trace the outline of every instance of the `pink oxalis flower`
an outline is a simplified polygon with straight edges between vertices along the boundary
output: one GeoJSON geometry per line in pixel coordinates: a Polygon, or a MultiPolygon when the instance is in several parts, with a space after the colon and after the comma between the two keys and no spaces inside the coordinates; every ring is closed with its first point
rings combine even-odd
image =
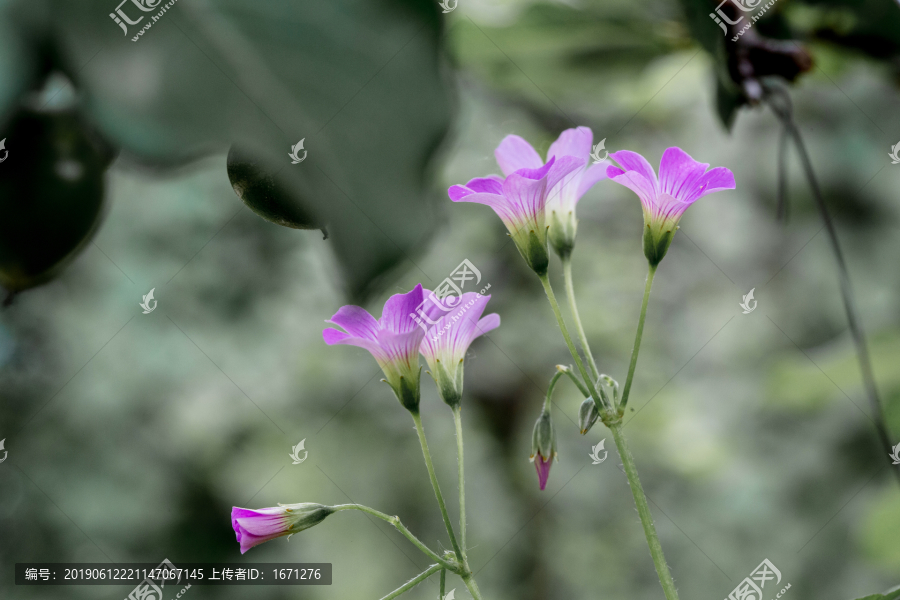
{"type": "Polygon", "coordinates": [[[519,136],[510,135],[505,138],[495,151],[495,156],[506,178],[495,175],[470,180],[466,185],[455,185],[448,189],[449,197],[455,202],[473,202],[488,205],[496,212],[507,228],[517,248],[530,267],[541,277],[546,274],[549,261],[547,246],[546,206],[550,191],[569,174],[584,167],[585,160],[571,156],[551,157],[545,165],[531,146],[519,136]]]}
{"type": "Polygon", "coordinates": [[[425,336],[421,344],[420,350],[428,365],[442,399],[451,407],[457,407],[461,399],[463,384],[464,359],[467,351],[474,339],[500,326],[500,316],[494,313],[481,318],[491,296],[483,296],[476,292],[468,292],[463,294],[452,310],[438,319],[425,336]]]}
{"type": "Polygon", "coordinates": [[[629,151],[619,151],[610,155],[621,167],[609,166],[607,172],[610,179],[627,187],[637,194],[642,204],[645,225],[643,237],[644,252],[652,268],[656,267],[666,254],[682,215],[698,199],[706,195],[736,187],[733,173],[725,167],[718,167],[708,170],[709,164],[697,162],[679,147],[671,147],[664,152],[660,164],[659,177],[646,159],[639,154],[629,151]]]}
{"type": "Polygon", "coordinates": [[[426,304],[431,307],[424,311],[429,314],[435,310],[433,304],[425,302],[427,292],[419,283],[410,293],[394,295],[385,303],[381,317],[378,321],[363,308],[351,305],[344,306],[327,322],[341,327],[345,331],[329,328],[324,330],[323,337],[328,345],[347,344],[364,348],[370,352],[385,374],[386,381],[392,388],[401,404],[412,412],[417,412],[420,398],[420,369],[418,361],[419,349],[425,333],[421,318],[417,316],[426,304]]]}
{"type": "MultiPolygon", "coordinates": [[[[576,205],[583,195],[598,182],[607,178],[607,168],[611,164],[606,160],[590,165],[593,142],[593,134],[590,128],[582,126],[564,130],[548,149],[547,161],[564,157],[571,157],[581,161],[581,166],[570,171],[548,190],[545,209],[550,243],[560,256],[568,256],[573,251],[577,224],[575,213],[576,205]]],[[[505,175],[524,168],[536,169],[545,165],[539,154],[529,143],[519,136],[507,136],[494,153],[505,175]]]]}
{"type": "Polygon", "coordinates": [[[246,553],[252,547],[282,536],[290,535],[317,525],[334,511],[332,507],[314,503],[301,503],[260,509],[255,510],[237,507],[233,507],[231,515],[232,524],[242,554],[246,553]]]}

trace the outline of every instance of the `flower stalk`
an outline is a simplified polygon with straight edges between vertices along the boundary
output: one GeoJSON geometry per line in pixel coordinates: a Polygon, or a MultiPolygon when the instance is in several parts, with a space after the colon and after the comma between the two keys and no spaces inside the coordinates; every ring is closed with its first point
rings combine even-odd
{"type": "Polygon", "coordinates": [[[678,596],[672,576],[665,559],[661,545],[653,522],[648,503],[638,476],[637,469],[623,434],[621,421],[607,424],[612,432],[637,509],[656,571],[667,600],[678,600],[678,596]]]}
{"type": "Polygon", "coordinates": [[[438,502],[441,514],[453,548],[459,562],[464,563],[462,550],[455,535],[441,490],[436,475],[420,415],[417,413],[411,413],[414,421],[429,476],[436,498],[438,502]]]}
{"type": "Polygon", "coordinates": [[[595,360],[590,349],[582,323],[575,298],[572,271],[572,266],[571,255],[567,255],[561,259],[563,267],[565,287],[570,310],[572,314],[577,334],[582,348],[594,379],[598,380],[600,376],[595,360]]]}
{"type": "Polygon", "coordinates": [[[622,398],[620,406],[622,410],[626,407],[630,392],[637,363],[649,299],[653,281],[657,267],[650,264],[644,292],[636,335],[630,361],[629,368],[624,388],[622,394],[622,398]]]}

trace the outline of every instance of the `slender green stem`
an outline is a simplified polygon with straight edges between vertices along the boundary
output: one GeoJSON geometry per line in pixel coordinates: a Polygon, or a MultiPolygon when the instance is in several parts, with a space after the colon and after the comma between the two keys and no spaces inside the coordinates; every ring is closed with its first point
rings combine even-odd
{"type": "Polygon", "coordinates": [[[457,405],[453,410],[456,432],[457,449],[458,459],[458,476],[460,519],[460,531],[461,547],[463,555],[462,560],[466,568],[468,568],[466,550],[466,522],[465,499],[464,458],[464,452],[463,437],[461,417],[461,406],[457,405]]]}
{"type": "Polygon", "coordinates": [[[440,573],[439,592],[439,600],[444,600],[446,583],[446,570],[442,569],[440,573]]]}
{"type": "Polygon", "coordinates": [[[464,555],[457,541],[450,519],[439,485],[436,475],[421,419],[420,414],[411,412],[418,435],[426,465],[435,495],[439,505],[442,517],[455,553],[460,563],[464,564],[464,555]]]}
{"type": "Polygon", "coordinates": [[[481,593],[472,575],[466,576],[461,576],[467,588],[472,596],[474,600],[482,600],[481,593]]]}
{"type": "Polygon", "coordinates": [[[593,398],[600,398],[593,381],[586,371],[580,356],[573,342],[569,333],[547,275],[540,276],[543,286],[567,345],[572,356],[587,387],[593,398]]]}
{"type": "Polygon", "coordinates": [[[345,504],[331,507],[336,511],[349,510],[358,510],[376,517],[385,521],[392,525],[418,548],[430,558],[438,562],[441,566],[454,572],[460,572],[459,566],[451,563],[441,557],[429,548],[417,538],[402,524],[397,516],[391,516],[366,506],[358,504],[345,504]]]}
{"type": "Polygon", "coordinates": [[[570,310],[573,316],[578,336],[589,366],[593,375],[594,380],[598,380],[600,376],[595,360],[590,349],[580,317],[575,298],[572,271],[572,266],[571,255],[562,259],[566,292],[570,310]]]}
{"type": "Polygon", "coordinates": [[[442,566],[438,564],[434,564],[425,571],[412,579],[402,586],[382,598],[381,600],[390,600],[397,597],[410,590],[423,581],[435,573],[442,570],[442,566]]]}
{"type": "Polygon", "coordinates": [[[662,548],[653,522],[648,503],[640,482],[634,460],[627,446],[621,427],[621,421],[609,425],[613,435],[634,499],[656,570],[667,600],[678,600],[678,596],[672,576],[666,563],[662,548]]]}
{"type": "Polygon", "coordinates": [[[637,330],[629,367],[620,405],[621,409],[624,409],[627,403],[636,367],[642,336],[651,289],[656,270],[656,266],[650,266],[649,269],[645,287],[637,330]]]}
{"type": "Polygon", "coordinates": [[[587,388],[581,380],[573,373],[569,367],[562,365],[557,365],[557,370],[561,373],[567,375],[572,381],[583,395],[586,398],[590,396],[590,393],[587,388]]]}

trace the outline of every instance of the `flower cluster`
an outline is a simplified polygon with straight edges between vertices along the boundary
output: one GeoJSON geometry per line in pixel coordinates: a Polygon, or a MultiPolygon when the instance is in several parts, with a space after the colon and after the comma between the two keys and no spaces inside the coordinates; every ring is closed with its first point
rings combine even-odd
{"type": "Polygon", "coordinates": [[[384,306],[381,319],[377,320],[359,306],[343,306],[328,322],[342,327],[345,331],[329,328],[322,333],[327,344],[347,344],[359,346],[369,351],[384,372],[386,379],[402,405],[411,412],[418,412],[420,396],[420,380],[419,353],[424,356],[438,387],[442,399],[451,407],[458,406],[462,391],[463,364],[468,347],[479,336],[498,327],[501,321],[497,314],[482,316],[490,297],[473,292],[463,294],[448,313],[445,301],[438,300],[432,293],[418,285],[412,291],[392,296],[384,306]]]}
{"type": "MultiPolygon", "coordinates": [[[[489,205],[500,217],[528,266],[540,277],[568,346],[582,376],[581,381],[567,368],[561,370],[573,379],[585,397],[579,412],[579,430],[584,435],[601,416],[607,424],[620,420],[630,391],[653,274],[670,247],[680,219],[689,206],[702,197],[715,192],[736,188],[732,171],[722,167],[709,169],[709,164],[697,162],[679,147],[669,148],[663,153],[658,174],[644,157],[630,150],[610,153],[613,164],[592,154],[593,134],[587,126],[565,130],[549,148],[545,161],[528,142],[516,135],[506,136],[495,151],[495,158],[505,177],[490,175],[450,187],[447,194],[455,202],[473,202],[489,205]],[[572,293],[570,258],[574,249],[577,226],[575,208],[582,196],[597,183],[609,179],[634,191],[640,199],[644,215],[643,250],[650,268],[635,346],[621,403],[618,397],[618,385],[610,378],[599,373],[589,348],[572,293]],[[568,332],[548,279],[548,242],[564,263],[570,307],[578,332],[588,372],[568,332]],[[604,389],[605,384],[613,394],[612,400],[604,389]]],[[[545,488],[552,460],[556,457],[556,443],[550,410],[552,384],[547,400],[534,428],[532,453],[541,489],[545,488]]]]}

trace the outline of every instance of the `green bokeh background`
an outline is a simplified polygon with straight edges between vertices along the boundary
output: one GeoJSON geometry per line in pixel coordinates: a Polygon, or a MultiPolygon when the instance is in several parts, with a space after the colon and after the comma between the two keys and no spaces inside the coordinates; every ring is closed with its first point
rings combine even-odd
{"type": "MultiPolygon", "coordinates": [[[[379,598],[428,566],[428,561],[386,524],[346,511],[291,539],[266,543],[241,558],[229,521],[230,506],[261,507],[281,502],[361,503],[395,515],[432,548],[448,546],[410,419],[390,393],[371,357],[360,348],[324,346],[323,324],[345,301],[339,261],[321,234],[278,227],[257,217],[235,196],[226,176],[224,151],[176,171],[148,172],[120,159],[107,173],[109,212],[94,241],[57,279],[24,295],[0,314],[0,432],[10,456],[0,467],[0,598],[123,598],[131,586],[30,588],[12,585],[15,562],[301,561],[334,563],[331,587],[192,587],[189,598],[379,598]],[[137,303],[153,287],[159,308],[145,316],[137,303]],[[309,460],[293,466],[288,452],[304,438],[309,460]]],[[[543,153],[562,128],[588,124],[609,150],[635,149],[656,165],[664,149],[677,144],[699,160],[733,169],[738,189],[705,198],[688,211],[656,278],[626,427],[681,598],[719,600],[766,557],[782,571],[788,600],[861,597],[900,584],[900,490],[879,448],[843,311],[833,257],[795,157],[789,162],[790,219],[775,220],[777,121],[763,108],[742,111],[729,134],[715,116],[712,60],[689,38],[676,3],[590,2],[580,5],[461,1],[445,26],[459,106],[440,159],[432,191],[498,170],[491,152],[507,133],[521,134],[543,153]],[[745,316],[737,304],[752,287],[759,307],[745,316]]],[[[428,248],[409,255],[385,289],[366,306],[377,315],[388,295],[438,283],[466,258],[479,269],[503,325],[469,350],[465,403],[470,559],[486,599],[662,598],[629,490],[607,431],[599,424],[584,438],[576,433],[578,391],[561,381],[554,407],[560,458],[543,493],[529,461],[531,428],[555,364],[570,360],[542,291],[488,207],[445,201],[433,218],[440,228],[428,248]],[[610,459],[591,466],[590,448],[606,437],[610,459]]],[[[827,44],[811,45],[817,66],[795,88],[796,113],[844,245],[893,439],[900,442],[900,208],[900,168],[887,155],[900,138],[900,96],[890,68],[827,44]]],[[[601,370],[624,382],[645,277],[639,200],[623,187],[602,181],[579,204],[580,227],[574,263],[580,311],[601,370]]],[[[439,476],[456,517],[453,420],[425,376],[421,409],[439,476]]],[[[436,578],[408,594],[411,599],[437,596],[436,578]]],[[[562,294],[559,262],[553,259],[550,276],[562,294]]],[[[458,598],[469,598],[460,580],[449,578],[458,598]]]]}

